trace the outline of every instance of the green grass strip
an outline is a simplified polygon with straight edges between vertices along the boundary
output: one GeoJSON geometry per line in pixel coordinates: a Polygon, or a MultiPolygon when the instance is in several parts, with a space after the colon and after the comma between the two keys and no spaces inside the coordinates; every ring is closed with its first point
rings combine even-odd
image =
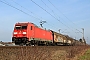
{"type": "Polygon", "coordinates": [[[90,60],[90,49],[88,49],[84,55],[78,58],[78,60],[90,60]]]}

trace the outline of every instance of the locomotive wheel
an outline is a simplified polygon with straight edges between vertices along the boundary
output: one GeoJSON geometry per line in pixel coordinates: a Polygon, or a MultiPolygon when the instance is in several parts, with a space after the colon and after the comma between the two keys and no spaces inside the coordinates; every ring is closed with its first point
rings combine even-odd
{"type": "Polygon", "coordinates": [[[31,46],[31,43],[29,42],[25,44],[27,45],[25,46],[31,46]]]}
{"type": "Polygon", "coordinates": [[[46,42],[46,46],[49,46],[49,44],[50,43],[46,42]]]}
{"type": "Polygon", "coordinates": [[[23,46],[25,44],[21,43],[20,46],[23,46]]]}

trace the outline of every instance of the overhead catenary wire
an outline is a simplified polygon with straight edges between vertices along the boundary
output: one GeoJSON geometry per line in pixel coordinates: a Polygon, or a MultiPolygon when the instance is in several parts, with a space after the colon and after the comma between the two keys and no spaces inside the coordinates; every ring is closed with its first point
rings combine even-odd
{"type": "MultiPolygon", "coordinates": [[[[63,14],[63,17],[64,15],[66,19],[67,17],[67,21],[68,20],[74,24],[76,26],[78,26],[74,23],[66,16],[55,6],[50,0],[48,0],[56,10],[57,10],[61,13],[63,14]]],[[[79,31],[81,34],[82,32],[77,29],[75,30],[79,31]]]]}
{"type": "MultiPolygon", "coordinates": [[[[40,16],[36,14],[31,11],[18,3],[13,0],[10,0],[22,8],[26,10],[35,16],[39,18],[39,17],[40,16]]],[[[43,17],[40,17],[40,19],[41,18],[43,17]]],[[[41,20],[42,20],[43,19],[41,19],[41,20]]]]}
{"type": "MultiPolygon", "coordinates": [[[[57,15],[57,16],[63,20],[63,19],[56,14],[55,13],[52,9],[48,6],[47,5],[43,0],[41,0],[45,5],[46,6],[52,11],[55,16],[57,15]]],[[[57,8],[48,0],[54,7],[55,8],[58,10],[60,9],[57,8]]],[[[61,13],[69,20],[62,12],[61,13]]],[[[79,31],[81,33],[83,32],[81,32],[77,29],[75,30],[79,31]]],[[[72,23],[73,23],[73,22],[72,21],[72,23]]],[[[72,26],[72,28],[73,28],[73,27],[72,26]]]]}
{"type": "MultiPolygon", "coordinates": [[[[11,5],[11,4],[4,0],[3,1],[1,0],[0,1],[1,2],[17,10],[27,15],[40,21],[43,20],[37,17],[35,17],[31,15],[28,13],[27,13],[24,11],[18,8],[16,8],[16,7],[11,5]]],[[[52,26],[51,25],[47,23],[49,26],[54,27],[52,26]]],[[[17,4],[21,6],[21,5],[17,3],[17,4]]],[[[23,5],[22,7],[24,8],[23,5]]],[[[29,10],[28,9],[28,11],[29,11],[29,10]]],[[[32,13],[33,13],[33,12],[32,11],[32,13]]]]}
{"type": "MultiPolygon", "coordinates": [[[[16,4],[28,11],[34,15],[37,15],[38,16],[38,15],[32,12],[28,9],[24,7],[18,3],[13,0],[10,1],[12,1],[16,4]]],[[[49,26],[54,27],[54,26],[51,25],[47,23],[49,26]]],[[[40,19],[38,20],[43,20],[38,17],[36,17],[40,19]]],[[[51,11],[55,14],[53,10],[51,11]]],[[[43,1],[42,2],[46,5],[43,1]]],[[[47,7],[49,8],[48,5],[47,7]]],[[[41,16],[41,18],[42,18],[42,17],[41,16]]],[[[55,27],[55,28],[56,28],[57,27],[55,27]]]]}
{"type": "MultiPolygon", "coordinates": [[[[29,10],[29,9],[26,8],[21,5],[13,0],[10,1],[12,1],[16,4],[20,6],[22,8],[28,11],[35,16],[35,14],[37,18],[41,19],[42,20],[46,20],[44,19],[38,15],[29,10]],[[41,18],[39,18],[39,17],[40,17],[41,18]]],[[[47,24],[52,27],[57,28],[51,25],[47,22],[46,24],[47,24]]]]}
{"type": "MultiPolygon", "coordinates": [[[[39,20],[43,20],[42,19],[35,17],[27,13],[20,9],[15,7],[8,3],[5,3],[6,1],[4,0],[5,2],[1,1],[2,2],[6,4],[7,5],[8,5],[24,13],[25,14],[29,15],[30,16],[39,20]]],[[[22,6],[16,2],[12,0],[14,2],[19,5],[23,8],[27,10],[27,9],[22,6]]],[[[47,25],[51,26],[50,24],[47,25]]],[[[29,10],[28,9],[28,11],[29,11],[29,10]]],[[[32,12],[31,11],[31,13],[32,13],[32,12]]],[[[62,22],[62,24],[63,24],[63,23],[62,22]]],[[[52,26],[52,27],[53,27],[54,26],[52,26]]],[[[55,28],[56,28],[56,27],[55,26],[55,28]]],[[[69,28],[69,27],[68,26],[68,28],[69,28]]]]}
{"type": "MultiPolygon", "coordinates": [[[[47,9],[50,9],[55,16],[59,17],[60,20],[60,17],[63,21],[65,19],[63,19],[55,13],[53,9],[52,9],[42,0],[40,1],[44,3],[43,4],[47,7],[49,8],[47,9]]],[[[73,27],[72,26],[72,28],[73,28],[73,27]]]]}
{"type": "MultiPolygon", "coordinates": [[[[65,26],[70,29],[68,26],[63,23],[58,19],[55,17],[50,13],[42,7],[35,2],[36,1],[30,0],[39,7],[46,12],[55,19],[61,23],[65,26]]],[[[71,30],[73,31],[72,28],[71,30]]]]}
{"type": "Polygon", "coordinates": [[[32,0],[31,0],[32,2],[42,9],[54,18],[56,19],[58,18],[56,18],[50,13],[39,5],[35,2],[32,0]]]}
{"type": "Polygon", "coordinates": [[[28,13],[27,13],[20,9],[15,7],[16,6],[12,6],[12,5],[1,0],[0,1],[1,2],[17,10],[27,15],[36,19],[40,20],[42,20],[38,18],[33,16],[28,13]]]}
{"type": "Polygon", "coordinates": [[[51,10],[54,15],[56,16],[56,15],[52,9],[42,0],[41,1],[42,3],[51,10]]]}

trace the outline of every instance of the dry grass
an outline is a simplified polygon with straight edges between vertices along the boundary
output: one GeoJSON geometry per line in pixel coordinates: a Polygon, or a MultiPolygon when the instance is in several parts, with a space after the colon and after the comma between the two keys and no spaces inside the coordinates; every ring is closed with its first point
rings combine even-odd
{"type": "Polygon", "coordinates": [[[90,46],[28,46],[30,47],[26,46],[28,47],[24,46],[20,46],[18,47],[0,47],[0,60],[70,60],[71,59],[72,60],[75,56],[79,54],[86,49],[90,48],[88,47],[90,46]]]}

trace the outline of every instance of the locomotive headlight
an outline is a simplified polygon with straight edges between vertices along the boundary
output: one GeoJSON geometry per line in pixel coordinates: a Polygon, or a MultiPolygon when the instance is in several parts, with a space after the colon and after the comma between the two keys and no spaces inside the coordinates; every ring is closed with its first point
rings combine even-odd
{"type": "Polygon", "coordinates": [[[14,32],[14,34],[17,34],[17,32],[14,32]]]}
{"type": "Polygon", "coordinates": [[[26,32],[23,32],[23,34],[26,34],[26,32]]]}

